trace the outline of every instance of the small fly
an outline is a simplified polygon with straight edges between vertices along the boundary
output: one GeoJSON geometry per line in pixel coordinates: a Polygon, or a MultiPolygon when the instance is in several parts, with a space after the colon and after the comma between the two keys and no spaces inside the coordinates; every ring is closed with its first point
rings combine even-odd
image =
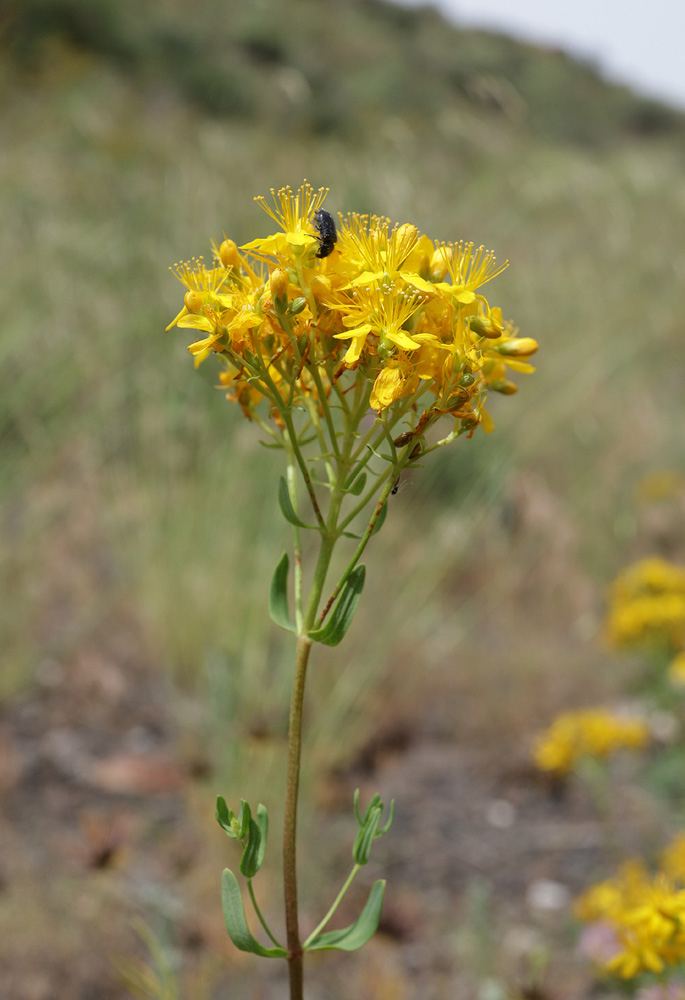
{"type": "Polygon", "coordinates": [[[335,223],[332,215],[323,209],[318,209],[314,215],[314,225],[317,230],[318,234],[319,247],[316,253],[316,258],[324,258],[331,254],[337,241],[337,232],[335,223]]]}

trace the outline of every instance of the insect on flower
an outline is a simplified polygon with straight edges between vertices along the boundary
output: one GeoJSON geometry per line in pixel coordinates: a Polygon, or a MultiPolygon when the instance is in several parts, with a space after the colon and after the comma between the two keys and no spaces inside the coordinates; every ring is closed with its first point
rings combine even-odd
{"type": "Polygon", "coordinates": [[[314,225],[318,232],[319,248],[316,254],[316,258],[324,258],[330,255],[337,240],[337,232],[334,220],[330,213],[322,209],[318,209],[314,215],[314,225]]]}

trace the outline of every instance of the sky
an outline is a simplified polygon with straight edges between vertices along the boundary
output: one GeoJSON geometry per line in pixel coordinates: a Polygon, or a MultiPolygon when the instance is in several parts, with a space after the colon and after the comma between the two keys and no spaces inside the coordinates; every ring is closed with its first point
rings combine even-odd
{"type": "MultiPolygon", "coordinates": [[[[628,84],[642,93],[665,100],[685,111],[685,0],[547,0],[431,0],[431,5],[436,7],[457,24],[498,30],[530,41],[565,49],[570,52],[593,60],[607,78],[628,84]]],[[[400,0],[407,5],[415,5],[425,0],[400,0]]]]}

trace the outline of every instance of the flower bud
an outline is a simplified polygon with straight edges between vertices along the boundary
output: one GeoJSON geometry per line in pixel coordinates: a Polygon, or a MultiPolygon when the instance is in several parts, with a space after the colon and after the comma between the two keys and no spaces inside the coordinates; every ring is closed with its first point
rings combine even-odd
{"type": "Polygon", "coordinates": [[[203,304],[203,298],[196,290],[188,290],[184,297],[184,304],[189,313],[199,313],[203,304]]]}
{"type": "Polygon", "coordinates": [[[288,307],[288,313],[291,315],[297,315],[302,312],[305,307],[307,303],[305,297],[299,296],[291,301],[288,307]]]}
{"type": "Polygon", "coordinates": [[[487,388],[505,395],[512,395],[518,391],[518,387],[516,384],[505,379],[502,379],[487,383],[487,388]]]}
{"type": "Polygon", "coordinates": [[[482,317],[470,317],[469,322],[471,331],[480,336],[492,339],[498,339],[501,335],[501,330],[494,325],[490,319],[482,317]]]}
{"type": "Polygon", "coordinates": [[[237,245],[233,240],[225,239],[221,244],[219,248],[219,257],[221,262],[224,267],[232,266],[237,267],[240,261],[237,245]]]}
{"type": "Polygon", "coordinates": [[[446,276],[453,259],[453,248],[446,245],[442,245],[433,252],[430,263],[431,274],[435,280],[441,280],[446,276]]]}
{"type": "Polygon", "coordinates": [[[531,355],[538,350],[538,343],[532,338],[513,338],[492,346],[502,355],[512,357],[526,357],[531,355]]]}
{"type": "Polygon", "coordinates": [[[288,275],[282,268],[276,268],[271,274],[269,281],[270,292],[274,300],[287,298],[288,284],[288,275]]]}
{"type": "Polygon", "coordinates": [[[416,226],[410,223],[400,225],[397,231],[397,235],[401,240],[414,241],[418,239],[419,231],[416,226]]]}

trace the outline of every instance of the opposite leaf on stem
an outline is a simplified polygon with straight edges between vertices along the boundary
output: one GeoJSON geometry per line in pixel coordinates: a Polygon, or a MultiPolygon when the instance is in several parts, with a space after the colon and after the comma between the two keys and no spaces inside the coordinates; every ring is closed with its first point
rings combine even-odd
{"type": "Polygon", "coordinates": [[[322,627],[309,631],[309,639],[331,646],[337,645],[341,642],[350,626],[365,583],[365,565],[360,565],[350,573],[341,589],[340,595],[328,621],[322,627]]]}

